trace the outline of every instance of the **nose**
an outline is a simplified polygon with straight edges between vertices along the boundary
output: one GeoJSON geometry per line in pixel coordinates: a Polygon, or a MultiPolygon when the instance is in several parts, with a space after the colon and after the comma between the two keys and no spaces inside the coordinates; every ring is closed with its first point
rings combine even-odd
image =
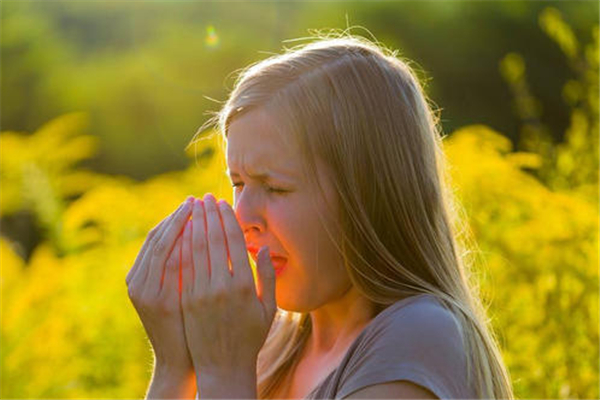
{"type": "Polygon", "coordinates": [[[260,235],[265,232],[266,226],[266,221],[264,217],[264,201],[260,193],[251,191],[245,186],[240,193],[234,195],[234,208],[236,216],[244,234],[246,241],[251,241],[251,237],[260,235]]]}

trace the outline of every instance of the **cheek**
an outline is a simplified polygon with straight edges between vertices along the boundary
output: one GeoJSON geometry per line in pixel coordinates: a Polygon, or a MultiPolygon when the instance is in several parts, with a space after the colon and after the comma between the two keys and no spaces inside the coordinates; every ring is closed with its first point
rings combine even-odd
{"type": "Polygon", "coordinates": [[[290,257],[297,259],[304,253],[312,250],[311,242],[313,241],[314,223],[316,216],[309,208],[305,202],[293,201],[288,201],[272,206],[269,210],[269,217],[270,231],[278,239],[280,243],[289,254],[290,257]]]}
{"type": "MultiPolygon", "coordinates": [[[[272,233],[286,252],[290,259],[296,267],[303,270],[314,269],[314,273],[328,265],[337,263],[331,242],[312,204],[302,203],[287,207],[281,207],[271,213],[272,233]]],[[[326,212],[321,208],[321,213],[326,212]]]]}

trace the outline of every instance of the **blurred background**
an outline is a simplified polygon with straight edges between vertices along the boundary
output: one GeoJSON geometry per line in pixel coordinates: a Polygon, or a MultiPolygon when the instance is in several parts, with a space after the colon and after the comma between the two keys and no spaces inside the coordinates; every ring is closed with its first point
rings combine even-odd
{"type": "Polygon", "coordinates": [[[453,180],[479,248],[475,274],[519,398],[599,398],[598,62],[599,6],[595,1],[538,1],[258,2],[165,2],[3,1],[0,5],[0,141],[1,395],[6,398],[131,398],[144,396],[152,370],[152,353],[139,319],[128,299],[124,280],[149,230],[190,194],[197,196],[210,192],[231,202],[231,189],[224,173],[224,158],[218,142],[206,132],[196,146],[186,147],[211,110],[216,112],[234,84],[236,70],[301,42],[284,41],[309,36],[314,29],[340,29],[360,24],[350,32],[380,41],[413,63],[431,99],[439,108],[453,180]]]}

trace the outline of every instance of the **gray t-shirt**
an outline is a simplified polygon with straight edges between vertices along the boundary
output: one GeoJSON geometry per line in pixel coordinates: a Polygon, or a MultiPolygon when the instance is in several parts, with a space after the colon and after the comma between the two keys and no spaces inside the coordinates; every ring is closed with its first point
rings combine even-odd
{"type": "Polygon", "coordinates": [[[442,306],[435,296],[422,294],[400,300],[382,311],[365,327],[349,348],[339,366],[333,371],[304,398],[309,399],[340,399],[360,389],[375,384],[400,380],[408,380],[429,390],[441,399],[459,399],[476,398],[475,392],[467,385],[466,356],[462,342],[459,325],[451,312],[442,306]]]}

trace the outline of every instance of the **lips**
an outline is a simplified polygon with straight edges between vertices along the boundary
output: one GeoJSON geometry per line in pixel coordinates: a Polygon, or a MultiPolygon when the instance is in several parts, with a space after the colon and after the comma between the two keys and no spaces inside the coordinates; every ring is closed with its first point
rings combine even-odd
{"type": "Polygon", "coordinates": [[[279,257],[271,257],[272,263],[275,269],[277,274],[285,267],[287,263],[287,259],[279,257]]]}
{"type": "MultiPolygon", "coordinates": [[[[254,259],[256,260],[259,251],[261,246],[248,245],[247,247],[247,251],[250,252],[254,259]]],[[[271,258],[275,258],[286,259],[287,261],[287,257],[284,256],[274,252],[270,252],[270,253],[271,258]]]]}
{"type": "MultiPolygon", "coordinates": [[[[287,258],[273,252],[270,252],[271,260],[274,267],[278,276],[280,273],[287,264],[287,258]]],[[[257,262],[258,252],[260,248],[256,246],[250,245],[246,247],[251,256],[254,261],[257,262]]]]}

